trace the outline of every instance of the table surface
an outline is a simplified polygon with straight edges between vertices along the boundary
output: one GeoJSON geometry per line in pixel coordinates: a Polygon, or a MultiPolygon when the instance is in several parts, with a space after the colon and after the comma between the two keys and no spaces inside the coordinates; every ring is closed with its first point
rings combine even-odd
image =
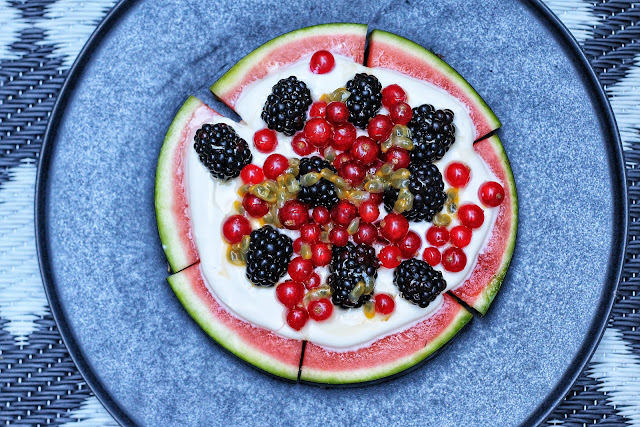
{"type": "MultiPolygon", "coordinates": [[[[39,151],[49,115],[70,66],[95,27],[114,4],[114,0],[32,0],[14,1],[0,0],[0,162],[0,422],[7,424],[63,424],[77,422],[87,425],[112,425],[116,424],[87,387],[67,353],[58,333],[46,301],[36,259],[33,218],[34,191],[39,151]]],[[[599,76],[614,109],[622,137],[630,189],[630,240],[621,288],[605,335],[591,361],[563,403],[554,412],[546,424],[580,424],[640,425],[640,333],[635,330],[640,324],[640,299],[637,273],[640,261],[635,258],[639,248],[635,241],[640,229],[636,223],[640,210],[636,202],[640,197],[636,184],[640,179],[638,168],[640,155],[640,5],[627,1],[607,1],[545,0],[546,4],[556,13],[579,41],[599,76]]]]}

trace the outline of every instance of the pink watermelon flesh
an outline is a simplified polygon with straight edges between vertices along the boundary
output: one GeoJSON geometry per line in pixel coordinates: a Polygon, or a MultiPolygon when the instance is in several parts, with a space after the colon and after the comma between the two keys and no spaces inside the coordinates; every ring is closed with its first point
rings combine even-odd
{"type": "Polygon", "coordinates": [[[195,264],[179,273],[169,277],[168,280],[177,296],[189,313],[207,333],[225,348],[240,358],[274,375],[293,380],[297,380],[303,345],[301,341],[285,338],[263,328],[254,326],[232,315],[216,300],[207,287],[199,264],[195,264]]]}
{"type": "Polygon", "coordinates": [[[501,123],[484,101],[467,81],[451,67],[436,55],[419,45],[400,36],[380,30],[375,30],[370,34],[369,41],[367,63],[367,67],[379,67],[394,70],[418,79],[426,81],[445,90],[467,106],[471,118],[474,124],[476,132],[475,140],[480,139],[500,127],[501,123]]]}
{"type": "Polygon", "coordinates": [[[366,25],[356,24],[327,24],[304,28],[285,34],[266,43],[253,51],[241,60],[216,82],[211,87],[211,91],[233,109],[245,86],[263,77],[274,68],[293,63],[320,50],[327,50],[335,54],[339,54],[352,59],[356,62],[362,64],[364,59],[367,29],[366,25]]]}
{"type": "Polygon", "coordinates": [[[505,190],[505,198],[498,208],[498,215],[486,245],[479,254],[474,267],[468,278],[458,287],[451,292],[461,300],[484,315],[499,289],[509,266],[516,240],[518,206],[516,188],[510,165],[499,138],[495,136],[477,142],[474,146],[475,150],[489,167],[505,190]]]}
{"type": "Polygon", "coordinates": [[[369,346],[355,351],[341,352],[329,350],[308,342],[305,349],[300,378],[304,381],[332,384],[341,384],[363,382],[377,380],[400,372],[416,364],[432,354],[446,343],[471,319],[472,315],[452,298],[449,294],[444,294],[442,304],[438,310],[425,320],[416,325],[405,330],[379,339],[369,346]]]}

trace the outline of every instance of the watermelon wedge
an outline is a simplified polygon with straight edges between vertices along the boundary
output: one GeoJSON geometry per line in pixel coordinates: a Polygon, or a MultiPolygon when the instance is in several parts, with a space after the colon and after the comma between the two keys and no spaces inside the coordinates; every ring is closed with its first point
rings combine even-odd
{"type": "Polygon", "coordinates": [[[494,135],[478,142],[474,146],[475,150],[489,167],[505,190],[505,198],[498,208],[497,218],[486,245],[479,254],[476,263],[469,276],[460,286],[452,290],[453,294],[482,314],[485,314],[498,291],[507,272],[515,246],[518,217],[518,203],[515,183],[509,161],[498,136],[494,135]]]}
{"type": "Polygon", "coordinates": [[[280,377],[297,381],[303,345],[302,341],[284,338],[270,331],[250,324],[231,315],[226,309],[221,306],[206,286],[199,264],[195,264],[180,272],[169,277],[168,281],[180,301],[195,321],[201,326],[203,330],[223,347],[243,360],[267,372],[280,377]]]}
{"type": "Polygon", "coordinates": [[[309,342],[307,343],[302,364],[300,380],[307,382],[329,384],[349,384],[376,381],[404,371],[431,356],[454,336],[472,318],[472,314],[447,294],[443,294],[443,303],[438,310],[425,320],[406,330],[379,339],[369,346],[356,351],[340,352],[328,350],[309,342]]]}
{"type": "Polygon", "coordinates": [[[211,91],[226,104],[233,109],[244,87],[253,82],[262,78],[274,68],[293,63],[320,50],[328,50],[335,54],[339,54],[352,59],[356,62],[362,64],[364,60],[367,26],[362,24],[346,23],[335,23],[318,25],[304,28],[284,34],[262,45],[243,58],[210,87],[211,91]]]}
{"type": "Polygon", "coordinates": [[[478,140],[500,127],[501,123],[497,117],[471,85],[454,69],[436,55],[423,47],[407,39],[389,32],[374,29],[369,36],[368,54],[366,66],[371,67],[379,67],[394,70],[418,79],[426,81],[445,90],[458,99],[467,107],[471,118],[475,126],[476,135],[474,140],[478,140]]]}

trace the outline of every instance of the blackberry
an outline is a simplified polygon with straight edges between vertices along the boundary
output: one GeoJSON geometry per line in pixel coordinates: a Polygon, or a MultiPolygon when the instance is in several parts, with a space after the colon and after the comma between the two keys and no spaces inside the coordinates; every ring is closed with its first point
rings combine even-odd
{"type": "MultiPolygon", "coordinates": [[[[444,186],[442,176],[438,168],[432,163],[413,163],[408,166],[410,173],[408,189],[412,193],[414,197],[412,209],[402,213],[408,220],[417,222],[426,221],[432,221],[433,217],[441,210],[446,200],[446,195],[443,190],[444,186]]],[[[399,190],[389,186],[385,191],[383,198],[386,211],[391,212],[398,197],[399,190]]]]}
{"type": "Polygon", "coordinates": [[[255,286],[270,287],[276,284],[286,273],[293,252],[292,239],[268,225],[259,229],[252,231],[250,235],[250,243],[246,258],[246,276],[255,286]]]}
{"type": "MultiPolygon", "coordinates": [[[[339,200],[334,185],[326,179],[323,178],[315,184],[306,187],[302,186],[297,196],[298,200],[313,207],[323,206],[330,210],[339,200]]],[[[301,158],[299,166],[299,177],[311,172],[318,172],[326,168],[335,173],[336,169],[327,161],[317,156],[309,158],[301,158]]]]}
{"type": "Polygon", "coordinates": [[[272,93],[268,97],[264,105],[261,117],[266,123],[268,128],[285,134],[291,137],[296,132],[303,129],[306,118],[307,110],[312,103],[311,94],[305,83],[299,80],[295,76],[291,76],[285,79],[281,79],[272,89],[272,93]]]}
{"type": "Polygon", "coordinates": [[[433,162],[441,159],[445,154],[449,148],[455,141],[455,127],[453,123],[454,113],[450,110],[436,110],[432,105],[424,104],[418,107],[412,109],[413,114],[408,126],[411,131],[414,146],[410,153],[410,157],[411,161],[416,163],[433,162]]]}
{"type": "Polygon", "coordinates": [[[377,114],[381,106],[382,94],[381,95],[382,86],[375,76],[364,73],[359,73],[354,76],[354,78],[346,83],[346,88],[350,94],[345,103],[350,113],[349,120],[356,126],[365,129],[370,119],[377,114]]]}
{"type": "Polygon", "coordinates": [[[394,282],[400,291],[400,295],[406,300],[423,308],[427,307],[437,296],[445,290],[446,286],[442,273],[432,268],[427,262],[414,258],[403,261],[394,271],[394,282]]]}
{"type": "Polygon", "coordinates": [[[328,280],[329,285],[332,291],[332,300],[333,304],[345,309],[350,308],[356,308],[361,306],[370,299],[374,289],[367,293],[362,294],[355,303],[349,298],[349,294],[359,282],[369,282],[377,278],[377,271],[379,267],[379,262],[374,248],[364,244],[355,245],[349,241],[346,246],[342,247],[334,246],[332,261],[330,265],[330,274],[328,280]]]}
{"type": "Polygon", "coordinates": [[[246,141],[239,136],[232,127],[226,124],[221,123],[217,124],[205,124],[194,134],[194,148],[199,157],[200,161],[205,165],[213,176],[219,179],[226,180],[238,177],[242,169],[252,161],[252,154],[246,141]]]}

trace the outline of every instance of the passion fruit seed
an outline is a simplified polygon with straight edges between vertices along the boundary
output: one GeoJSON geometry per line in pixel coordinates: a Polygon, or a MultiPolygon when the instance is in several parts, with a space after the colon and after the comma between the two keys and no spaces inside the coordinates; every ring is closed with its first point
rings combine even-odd
{"type": "Polygon", "coordinates": [[[290,165],[285,171],[284,173],[289,174],[296,176],[299,174],[299,166],[295,165],[290,165]]]}
{"type": "Polygon", "coordinates": [[[358,206],[369,198],[369,194],[367,191],[357,190],[352,190],[348,192],[347,200],[348,200],[355,205],[358,206]]]}
{"type": "Polygon", "coordinates": [[[229,247],[227,251],[227,259],[234,265],[240,266],[244,266],[246,263],[246,258],[244,254],[240,252],[239,247],[237,250],[233,248],[238,244],[229,247]]]}
{"type": "Polygon", "coordinates": [[[289,198],[287,192],[285,188],[279,188],[276,194],[276,206],[281,209],[289,198]]]}
{"type": "Polygon", "coordinates": [[[264,182],[265,186],[268,188],[270,192],[275,193],[276,193],[278,189],[278,185],[276,181],[272,180],[267,180],[265,181],[264,182]]]}
{"type": "Polygon", "coordinates": [[[365,280],[365,288],[364,293],[367,294],[373,292],[375,285],[375,278],[367,275],[368,276],[364,276],[365,280]]]}
{"type": "Polygon", "coordinates": [[[392,134],[390,135],[394,136],[411,138],[411,132],[410,130],[407,126],[398,124],[393,127],[392,134]]]}
{"type": "Polygon", "coordinates": [[[349,235],[354,235],[357,231],[359,227],[360,223],[360,219],[356,217],[350,222],[347,228],[347,231],[349,235]]]}
{"type": "Polygon", "coordinates": [[[349,190],[351,187],[347,181],[343,178],[339,176],[335,175],[330,179],[329,179],[338,189],[345,190],[349,190]]]}
{"type": "Polygon", "coordinates": [[[451,188],[447,190],[446,195],[445,206],[447,211],[451,214],[456,214],[459,204],[459,192],[457,188],[451,188]]]}
{"type": "Polygon", "coordinates": [[[240,243],[240,251],[246,254],[247,250],[248,251],[250,244],[250,235],[244,235],[240,243]]]}
{"type": "Polygon", "coordinates": [[[434,217],[433,221],[433,225],[437,227],[446,227],[450,225],[452,220],[450,216],[446,214],[440,213],[439,213],[434,217]]]}
{"type": "Polygon", "coordinates": [[[331,146],[330,146],[326,148],[324,152],[324,158],[328,161],[332,163],[335,159],[337,155],[337,153],[336,149],[331,146]]]}
{"type": "Polygon", "coordinates": [[[300,159],[298,158],[293,157],[293,158],[288,159],[289,166],[294,166],[298,167],[300,163],[300,159]]]}
{"type": "Polygon", "coordinates": [[[346,199],[348,196],[348,191],[344,190],[340,188],[336,187],[335,189],[337,197],[341,200],[346,199]]]}
{"type": "Polygon", "coordinates": [[[284,185],[286,189],[289,193],[294,194],[300,191],[300,185],[298,181],[293,174],[287,174],[289,173],[285,174],[284,185]]]}
{"type": "Polygon", "coordinates": [[[376,312],[375,307],[375,303],[373,300],[369,300],[364,304],[363,309],[365,315],[368,319],[372,319],[375,316],[376,312]]]}
{"type": "Polygon", "coordinates": [[[329,236],[330,230],[325,230],[327,231],[322,231],[320,235],[320,241],[327,243],[329,242],[329,236]]]}
{"type": "Polygon", "coordinates": [[[391,175],[391,180],[409,179],[410,175],[410,171],[406,168],[402,168],[397,170],[391,175]]]}
{"type": "Polygon", "coordinates": [[[372,193],[383,193],[385,190],[387,186],[384,182],[382,182],[374,180],[368,180],[370,181],[366,182],[364,188],[367,192],[372,193]]]}
{"type": "Polygon", "coordinates": [[[251,185],[252,184],[244,184],[239,188],[237,192],[240,197],[244,197],[249,192],[251,185]]]}
{"type": "Polygon", "coordinates": [[[272,224],[279,228],[283,228],[279,218],[278,213],[278,208],[274,203],[270,208],[270,213],[273,219],[273,220],[272,224]]]}
{"type": "Polygon", "coordinates": [[[320,172],[321,177],[326,179],[329,180],[330,180],[336,176],[336,174],[331,170],[327,168],[323,168],[320,172]]]}
{"type": "Polygon", "coordinates": [[[392,179],[391,182],[391,186],[399,190],[404,188],[408,188],[409,184],[409,180],[408,178],[406,179],[392,179]]]}
{"type": "Polygon", "coordinates": [[[387,177],[393,174],[394,170],[394,164],[390,162],[383,164],[380,168],[376,173],[377,176],[387,177]]]}
{"type": "Polygon", "coordinates": [[[306,187],[311,186],[315,184],[320,181],[321,177],[320,173],[314,172],[309,172],[301,177],[299,183],[300,181],[300,185],[306,187]]]}
{"type": "Polygon", "coordinates": [[[310,244],[304,243],[301,246],[300,253],[301,257],[308,260],[311,259],[312,255],[312,252],[310,244]]]}
{"type": "Polygon", "coordinates": [[[388,139],[381,143],[381,150],[384,154],[385,153],[393,146],[393,141],[390,139],[388,139]]]}
{"type": "Polygon", "coordinates": [[[349,98],[350,94],[351,93],[344,88],[339,88],[335,90],[330,94],[329,95],[329,100],[332,101],[340,102],[344,102],[349,98]]]}
{"type": "Polygon", "coordinates": [[[364,282],[360,280],[354,287],[351,291],[348,296],[348,298],[351,302],[356,303],[363,294],[366,286],[364,282]]]}
{"type": "Polygon", "coordinates": [[[256,184],[250,188],[249,192],[259,198],[269,203],[276,203],[276,198],[275,194],[272,194],[269,188],[264,184],[256,184]]]}
{"type": "Polygon", "coordinates": [[[307,292],[305,299],[306,302],[319,299],[326,298],[331,298],[331,288],[326,285],[322,285],[307,292]]]}
{"type": "Polygon", "coordinates": [[[412,150],[414,145],[413,141],[411,138],[399,136],[394,136],[396,137],[392,137],[391,142],[392,140],[392,146],[398,147],[407,150],[412,150]]]}
{"type": "Polygon", "coordinates": [[[235,201],[234,204],[234,209],[240,214],[244,214],[245,212],[245,210],[240,201],[235,201]]]}
{"type": "Polygon", "coordinates": [[[401,213],[410,210],[413,206],[413,201],[414,195],[406,188],[401,188],[398,194],[398,197],[394,205],[394,209],[396,212],[401,213]]]}

